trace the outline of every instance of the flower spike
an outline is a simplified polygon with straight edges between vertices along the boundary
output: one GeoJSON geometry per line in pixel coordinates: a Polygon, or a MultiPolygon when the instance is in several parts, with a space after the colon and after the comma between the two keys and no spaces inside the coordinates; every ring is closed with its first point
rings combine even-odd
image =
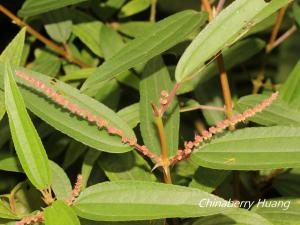
{"type": "MultiPolygon", "coordinates": [[[[28,82],[36,88],[42,92],[49,98],[53,100],[54,102],[70,111],[72,113],[86,120],[91,123],[94,123],[100,129],[104,128],[109,134],[118,136],[122,139],[122,143],[127,144],[133,147],[144,155],[152,159],[156,162],[160,162],[160,157],[154,153],[149,150],[146,146],[142,146],[138,144],[136,139],[131,138],[127,137],[123,134],[123,131],[116,128],[111,125],[105,120],[84,109],[80,108],[77,104],[71,102],[71,100],[66,99],[63,95],[57,92],[53,89],[41,81],[34,78],[20,71],[16,70],[15,72],[17,76],[28,82]]],[[[164,97],[167,93],[163,93],[164,97]]]]}
{"type": "Polygon", "coordinates": [[[248,109],[242,113],[237,114],[230,118],[231,119],[226,119],[209,128],[208,130],[204,130],[201,134],[196,134],[194,140],[195,141],[190,141],[185,144],[184,149],[185,150],[178,150],[176,155],[174,157],[170,158],[170,164],[172,165],[181,160],[188,158],[192,151],[194,147],[196,147],[205,140],[210,140],[213,136],[214,134],[219,133],[223,131],[227,128],[231,126],[235,125],[240,122],[244,121],[248,118],[254,116],[255,114],[260,112],[272,104],[274,100],[276,100],[279,94],[279,92],[275,92],[268,98],[259,104],[255,106],[252,108],[248,109]]]}

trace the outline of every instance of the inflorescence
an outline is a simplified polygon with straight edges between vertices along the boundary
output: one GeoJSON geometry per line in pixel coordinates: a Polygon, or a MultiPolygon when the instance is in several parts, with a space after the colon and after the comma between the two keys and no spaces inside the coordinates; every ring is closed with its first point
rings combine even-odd
{"type": "Polygon", "coordinates": [[[213,137],[214,134],[222,132],[227,128],[236,125],[237,123],[245,121],[248,118],[253,116],[257,113],[260,112],[272,104],[274,100],[276,100],[279,94],[279,92],[275,92],[268,98],[259,104],[255,106],[252,108],[248,109],[242,113],[237,114],[228,119],[226,119],[209,128],[208,130],[203,130],[201,134],[196,134],[194,140],[195,141],[190,141],[186,143],[183,150],[178,150],[176,155],[170,159],[170,164],[172,165],[181,160],[188,158],[192,151],[194,147],[198,147],[200,143],[204,141],[209,140],[213,137]]]}
{"type": "MultiPolygon", "coordinates": [[[[36,215],[25,217],[21,220],[16,222],[16,225],[28,225],[33,224],[44,221],[44,216],[42,212],[38,212],[36,215]]],[[[81,190],[82,182],[82,175],[78,175],[77,178],[77,180],[75,184],[72,192],[70,196],[66,202],[68,205],[72,205],[72,204],[77,196],[78,196],[81,190]]]]}
{"type": "Polygon", "coordinates": [[[25,80],[42,92],[56,103],[61,106],[67,109],[72,113],[86,120],[91,123],[95,123],[99,129],[106,129],[109,134],[116,135],[121,138],[122,143],[128,144],[136,149],[144,155],[152,159],[156,162],[160,162],[160,157],[154,153],[150,151],[145,145],[138,145],[136,138],[130,138],[125,135],[122,130],[118,129],[111,125],[104,119],[86,110],[81,108],[76,104],[72,102],[49,86],[45,84],[45,83],[19,71],[15,71],[17,76],[25,80]]]}

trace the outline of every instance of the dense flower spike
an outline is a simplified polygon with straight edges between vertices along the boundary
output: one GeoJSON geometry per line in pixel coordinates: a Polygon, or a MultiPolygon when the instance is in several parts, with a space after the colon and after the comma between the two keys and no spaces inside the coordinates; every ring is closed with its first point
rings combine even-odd
{"type": "Polygon", "coordinates": [[[40,211],[39,213],[35,215],[30,217],[26,217],[21,220],[17,222],[16,221],[16,225],[26,225],[38,223],[38,222],[42,222],[44,220],[44,216],[40,211]]]}
{"type": "Polygon", "coordinates": [[[227,128],[245,120],[250,117],[261,111],[272,104],[274,100],[276,100],[279,94],[278,92],[275,92],[268,98],[259,104],[251,108],[240,114],[237,114],[230,118],[220,122],[216,124],[216,126],[211,127],[207,130],[203,130],[201,134],[196,134],[194,140],[195,141],[190,141],[185,144],[184,149],[185,150],[178,150],[176,156],[172,157],[170,160],[170,164],[175,164],[175,163],[184,159],[188,158],[192,151],[194,147],[199,146],[199,144],[205,140],[207,140],[211,139],[214,134],[219,133],[223,131],[227,128]]]}
{"type": "Polygon", "coordinates": [[[77,196],[78,196],[81,189],[82,183],[82,179],[83,181],[82,175],[78,175],[77,177],[77,181],[76,182],[73,190],[71,195],[67,201],[65,202],[69,205],[71,205],[77,196]]]}
{"type": "Polygon", "coordinates": [[[61,94],[57,93],[55,90],[48,86],[44,83],[22,72],[17,70],[15,72],[17,76],[25,80],[42,92],[48,97],[61,106],[65,108],[74,114],[85,119],[91,123],[95,123],[99,129],[105,128],[109,134],[115,135],[119,136],[124,144],[128,144],[136,149],[144,155],[152,159],[156,162],[160,162],[161,161],[159,156],[149,151],[149,150],[146,146],[142,146],[138,144],[136,139],[130,138],[124,135],[122,131],[116,128],[111,125],[105,120],[84,109],[67,99],[61,94]]]}

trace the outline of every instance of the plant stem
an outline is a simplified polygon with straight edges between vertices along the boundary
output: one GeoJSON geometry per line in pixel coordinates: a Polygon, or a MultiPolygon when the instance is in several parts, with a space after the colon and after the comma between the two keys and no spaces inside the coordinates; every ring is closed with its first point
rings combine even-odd
{"type": "MultiPolygon", "coordinates": [[[[217,65],[218,63],[218,68],[220,73],[220,77],[223,95],[224,100],[225,104],[225,113],[227,118],[229,118],[233,115],[232,106],[232,101],[230,89],[228,81],[228,78],[227,73],[224,66],[224,62],[222,54],[221,53],[216,57],[217,65]]],[[[213,20],[213,13],[211,7],[211,6],[208,0],[202,0],[202,5],[205,10],[209,13],[209,21],[213,20]]],[[[218,2],[221,4],[220,9],[223,3],[221,2],[222,3],[218,2]]]]}
{"type": "Polygon", "coordinates": [[[222,10],[224,6],[226,0],[219,0],[216,10],[216,15],[219,14],[222,10]]]}
{"type": "Polygon", "coordinates": [[[221,54],[217,57],[216,61],[217,60],[218,67],[220,74],[221,85],[222,87],[223,96],[225,104],[225,113],[227,118],[228,118],[232,117],[233,113],[232,108],[232,102],[231,93],[228,81],[228,77],[225,69],[224,64],[223,56],[221,54]]]}
{"type": "Polygon", "coordinates": [[[155,122],[158,130],[161,146],[161,157],[163,165],[162,164],[164,175],[164,179],[165,183],[171,184],[172,182],[170,174],[169,165],[168,153],[167,144],[167,138],[164,127],[163,123],[162,118],[161,116],[155,116],[155,122]]]}
{"type": "Polygon", "coordinates": [[[8,17],[15,23],[19,26],[22,27],[26,27],[26,30],[35,37],[43,43],[48,46],[52,49],[57,53],[63,57],[68,61],[72,63],[74,63],[84,68],[89,67],[88,65],[87,65],[83,62],[82,61],[71,56],[61,47],[53,42],[49,39],[45,37],[29,25],[25,22],[23,21],[6,8],[2,5],[0,3],[0,11],[8,17]]]}
{"type": "Polygon", "coordinates": [[[269,49],[267,49],[267,52],[270,52],[271,51],[286,40],[287,39],[293,34],[296,32],[297,28],[294,24],[292,27],[279,37],[269,49]]]}
{"type": "Polygon", "coordinates": [[[203,105],[196,105],[198,106],[190,107],[182,107],[180,110],[180,112],[186,112],[200,109],[201,110],[205,110],[220,111],[225,111],[224,108],[224,107],[213,106],[203,105]]]}
{"type": "Polygon", "coordinates": [[[156,14],[157,0],[151,0],[151,11],[150,18],[150,22],[155,22],[156,20],[156,14]]]}
{"type": "Polygon", "coordinates": [[[213,18],[213,14],[211,6],[208,0],[201,0],[202,6],[204,10],[208,12],[209,16],[209,20],[210,22],[213,18]]]}
{"type": "Polygon", "coordinates": [[[287,9],[288,5],[287,5],[283,7],[279,10],[275,25],[274,26],[269,42],[270,43],[268,43],[266,48],[269,53],[270,49],[272,49],[279,31],[280,27],[282,23],[283,18],[287,9]]]}

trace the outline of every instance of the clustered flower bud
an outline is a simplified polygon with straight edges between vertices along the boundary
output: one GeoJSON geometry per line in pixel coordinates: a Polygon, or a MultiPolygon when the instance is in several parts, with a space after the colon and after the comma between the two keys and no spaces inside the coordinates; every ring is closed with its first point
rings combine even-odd
{"type": "Polygon", "coordinates": [[[168,101],[169,93],[165,90],[164,89],[161,93],[160,102],[161,107],[167,105],[168,101]]]}
{"type": "Polygon", "coordinates": [[[76,182],[73,190],[71,195],[66,202],[69,205],[71,205],[75,199],[79,194],[81,189],[82,183],[82,175],[78,175],[77,177],[77,181],[76,182]]]}
{"type": "MultiPolygon", "coordinates": [[[[17,76],[25,80],[42,92],[48,97],[54,101],[54,102],[70,111],[72,113],[86,120],[91,123],[95,123],[99,129],[105,128],[109,134],[119,136],[122,140],[122,144],[128,144],[136,149],[144,155],[156,161],[160,161],[160,157],[153,153],[149,151],[149,149],[145,146],[141,146],[137,144],[136,138],[130,138],[125,135],[123,131],[111,125],[104,119],[82,108],[76,104],[72,102],[41,81],[34,78],[17,70],[15,72],[17,76]]],[[[162,93],[162,95],[166,96],[167,92],[162,93]]]]}
{"type": "Polygon", "coordinates": [[[194,147],[200,146],[199,145],[199,144],[206,140],[210,140],[213,136],[214,134],[222,132],[227,128],[245,120],[250,117],[254,116],[255,114],[260,112],[272,104],[274,100],[276,100],[279,94],[278,92],[275,92],[268,98],[259,104],[255,106],[252,108],[248,109],[242,113],[237,114],[230,118],[222,121],[211,127],[207,130],[203,130],[201,134],[196,134],[194,140],[195,141],[190,141],[185,144],[184,149],[185,150],[178,150],[176,156],[175,156],[170,159],[170,163],[173,164],[184,159],[188,158],[192,151],[194,147]]]}

